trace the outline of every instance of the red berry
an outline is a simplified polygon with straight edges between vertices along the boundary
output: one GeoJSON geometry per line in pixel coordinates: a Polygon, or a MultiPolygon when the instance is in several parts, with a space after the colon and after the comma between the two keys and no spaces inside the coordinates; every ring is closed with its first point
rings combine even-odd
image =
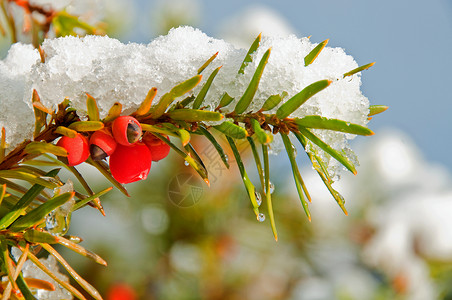
{"type": "MultiPolygon", "coordinates": [[[[153,161],[158,161],[164,158],[169,154],[170,150],[170,146],[161,140],[151,133],[148,132],[144,134],[142,141],[144,142],[151,152],[153,161]]],[[[165,137],[169,140],[168,136],[165,137]]]]}
{"type": "Polygon", "coordinates": [[[124,184],[146,179],[151,167],[152,161],[151,153],[147,147],[147,146],[142,143],[135,143],[134,145],[128,146],[124,146],[120,144],[117,145],[116,149],[110,157],[110,170],[113,177],[119,182],[124,184]]]}
{"type": "Polygon", "coordinates": [[[142,133],[142,129],[140,124],[134,117],[128,116],[120,116],[113,121],[112,128],[112,132],[115,139],[119,144],[127,146],[131,145],[137,142],[140,138],[142,133]]]}
{"type": "Polygon", "coordinates": [[[63,161],[70,166],[74,166],[79,164],[85,161],[89,156],[89,149],[88,142],[85,136],[84,136],[79,133],[77,133],[76,137],[72,138],[65,136],[60,138],[56,145],[64,148],[68,152],[68,156],[63,158],[63,161]]]}
{"type": "Polygon", "coordinates": [[[117,283],[110,287],[107,294],[107,300],[133,300],[137,299],[135,291],[127,284],[123,283],[117,283]]]}
{"type": "Polygon", "coordinates": [[[117,144],[111,133],[108,129],[104,129],[96,131],[92,134],[89,141],[90,147],[91,158],[94,160],[101,160],[109,156],[115,151],[117,144]]]}

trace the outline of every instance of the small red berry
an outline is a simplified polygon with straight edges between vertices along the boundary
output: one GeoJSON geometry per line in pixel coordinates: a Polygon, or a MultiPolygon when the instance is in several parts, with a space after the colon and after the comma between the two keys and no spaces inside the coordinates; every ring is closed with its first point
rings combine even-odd
{"type": "MultiPolygon", "coordinates": [[[[153,161],[158,161],[164,158],[169,154],[170,150],[170,146],[161,140],[151,133],[149,132],[148,132],[143,135],[142,141],[144,142],[151,152],[153,161]]],[[[169,140],[168,136],[165,137],[169,140]]]]}
{"type": "Polygon", "coordinates": [[[146,145],[142,143],[135,143],[134,145],[128,146],[124,146],[120,144],[117,145],[116,149],[110,157],[110,170],[113,177],[119,182],[124,184],[146,179],[151,167],[152,161],[151,153],[146,145]]]}
{"type": "Polygon", "coordinates": [[[68,137],[64,136],[60,138],[56,145],[64,148],[68,152],[68,156],[61,159],[70,166],[74,166],[79,164],[83,162],[88,158],[90,153],[89,150],[88,142],[85,136],[84,136],[77,132],[77,135],[73,138],[68,137]]]}
{"type": "Polygon", "coordinates": [[[94,160],[101,160],[109,156],[115,151],[117,144],[111,133],[108,129],[103,129],[94,132],[91,136],[89,141],[91,158],[94,160]]]}
{"type": "Polygon", "coordinates": [[[110,287],[107,294],[107,300],[133,300],[137,299],[137,297],[135,291],[128,284],[122,283],[117,283],[110,287]]]}
{"type": "Polygon", "coordinates": [[[134,117],[128,116],[120,116],[113,121],[112,128],[112,132],[115,139],[119,144],[127,146],[131,145],[137,142],[140,138],[142,133],[142,129],[140,124],[134,117]]]}

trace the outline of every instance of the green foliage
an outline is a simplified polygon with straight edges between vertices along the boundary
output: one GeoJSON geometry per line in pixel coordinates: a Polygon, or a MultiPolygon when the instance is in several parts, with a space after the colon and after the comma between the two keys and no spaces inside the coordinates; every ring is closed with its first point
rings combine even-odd
{"type": "Polygon", "coordinates": [[[329,39],[326,40],[320,43],[306,56],[304,60],[305,62],[305,66],[307,66],[313,63],[314,61],[327,44],[329,40],[329,39]]]}
{"type": "Polygon", "coordinates": [[[238,72],[240,74],[244,74],[244,71],[247,66],[251,61],[252,63],[252,56],[257,49],[258,49],[262,36],[262,34],[259,34],[254,41],[250,47],[238,72]]]}
{"type": "Polygon", "coordinates": [[[220,102],[216,109],[217,110],[226,106],[230,104],[234,99],[234,98],[230,96],[226,91],[221,98],[220,101],[220,102]]]}
{"type": "Polygon", "coordinates": [[[297,165],[295,158],[294,147],[290,141],[287,135],[281,132],[281,136],[283,140],[285,148],[289,158],[291,164],[292,170],[293,175],[297,190],[300,200],[307,217],[311,222],[311,216],[306,198],[307,197],[311,203],[310,197],[302,178],[297,165]]]}
{"type": "Polygon", "coordinates": [[[370,110],[368,115],[369,117],[383,112],[387,110],[388,108],[388,106],[382,105],[372,105],[369,107],[369,111],[370,110]]]}
{"type": "Polygon", "coordinates": [[[89,121],[98,121],[100,120],[98,107],[96,101],[91,95],[87,94],[87,114],[89,121]]]}
{"type": "Polygon", "coordinates": [[[226,167],[229,168],[229,164],[228,159],[225,153],[225,152],[221,146],[217,141],[213,135],[202,125],[201,125],[199,129],[199,130],[203,136],[204,135],[207,138],[214,147],[218,153],[221,159],[226,167]]]}
{"type": "Polygon", "coordinates": [[[354,69],[348,72],[343,75],[345,77],[353,75],[360,72],[364,70],[366,70],[373,66],[376,63],[374,62],[367,64],[354,69]]]}
{"type": "Polygon", "coordinates": [[[222,133],[227,136],[236,139],[242,139],[248,136],[248,133],[245,128],[242,127],[229,121],[226,121],[218,125],[215,125],[214,128],[222,133]]]}
{"type": "Polygon", "coordinates": [[[69,125],[68,128],[73,130],[76,131],[81,132],[96,131],[104,128],[104,124],[102,122],[98,121],[76,121],[78,122],[74,122],[69,125]]]}
{"type": "MultiPolygon", "coordinates": [[[[258,111],[249,111],[271,52],[269,48],[261,58],[245,91],[238,100],[231,114],[221,111],[235,100],[225,91],[213,112],[202,106],[221,67],[215,68],[196,95],[192,91],[201,81],[202,73],[218,54],[214,54],[197,70],[197,74],[173,87],[170,91],[154,101],[158,88],[152,87],[139,107],[132,114],[140,123],[143,131],[151,132],[166,144],[197,172],[206,184],[210,185],[208,169],[198,153],[192,139],[193,135],[202,136],[214,149],[228,169],[231,164],[221,143],[217,141],[217,136],[225,138],[232,152],[253,211],[258,221],[263,221],[263,214],[260,210],[261,202],[265,202],[274,238],[278,239],[272,203],[269,156],[269,146],[275,134],[280,134],[291,165],[291,169],[302,207],[310,221],[309,203],[311,198],[301,175],[296,159],[295,147],[289,137],[293,135],[300,143],[307,154],[314,168],[342,210],[346,213],[342,196],[332,186],[333,182],[319,152],[325,152],[355,174],[355,166],[346,156],[323,141],[310,130],[330,130],[349,134],[372,135],[372,131],[366,127],[340,120],[314,115],[291,119],[290,115],[316,94],[327,88],[333,81],[326,79],[314,82],[286,101],[287,92],[283,91],[269,97],[258,111]],[[242,140],[250,144],[260,183],[260,193],[249,176],[237,145],[242,140]],[[180,102],[175,99],[185,96],[180,102]],[[167,136],[174,137],[170,141],[167,136]]],[[[86,206],[91,206],[104,214],[99,198],[112,189],[112,186],[96,193],[75,166],[69,166],[59,159],[68,155],[66,150],[55,145],[55,141],[62,136],[74,137],[78,132],[89,138],[95,130],[110,129],[113,121],[123,113],[121,102],[114,103],[105,119],[101,119],[95,98],[87,94],[87,116],[80,116],[70,105],[69,99],[64,99],[55,111],[48,109],[41,102],[35,90],[31,99],[35,115],[34,140],[26,140],[6,155],[6,140],[5,129],[1,131],[0,153],[0,243],[2,251],[0,276],[6,276],[14,290],[20,290],[25,299],[33,299],[33,295],[19,267],[13,267],[17,262],[10,257],[11,246],[23,250],[22,261],[29,260],[79,299],[85,299],[81,292],[71,285],[58,279],[28,248],[38,245],[57,259],[80,286],[95,299],[101,299],[100,294],[71,267],[50,244],[59,244],[102,265],[107,264],[100,256],[63,237],[64,232],[54,232],[45,223],[52,214],[61,214],[61,207],[70,201],[75,202],[65,214],[59,216],[68,228],[70,221],[70,214],[86,206]],[[80,183],[83,189],[55,192],[56,187],[60,189],[66,184],[57,176],[59,169],[44,171],[48,167],[66,168],[80,183]]],[[[97,33],[97,29],[64,12],[58,12],[50,18],[57,35],[70,35],[80,28],[88,33],[97,33]]],[[[91,165],[117,189],[129,197],[127,189],[113,177],[106,162],[87,158],[86,163],[91,165]]],[[[260,34],[252,44],[236,76],[242,76],[253,59],[261,39],[260,34]]],[[[325,40],[313,49],[305,58],[305,66],[313,64],[329,40],[325,40]]],[[[369,116],[383,112],[387,106],[371,106],[369,116]]],[[[370,67],[372,63],[347,72],[344,76],[350,76],[370,67]]]]}
{"type": "Polygon", "coordinates": [[[79,17],[75,16],[69,14],[64,11],[59,11],[61,12],[56,13],[52,21],[52,25],[54,26],[57,36],[77,35],[77,30],[79,29],[83,30],[87,34],[96,34],[98,29],[97,28],[86,23],[82,21],[79,17]]]}
{"type": "MultiPolygon", "coordinates": [[[[3,216],[0,220],[0,230],[6,229],[9,226],[21,216],[25,212],[32,202],[41,192],[45,187],[45,186],[38,184],[34,184],[23,196],[23,197],[19,199],[7,214],[3,216]]],[[[47,173],[46,176],[51,177],[55,177],[59,171],[59,169],[55,169],[47,173]]]]}
{"type": "Polygon", "coordinates": [[[264,192],[267,204],[268,209],[268,213],[271,225],[272,231],[276,242],[278,239],[278,235],[277,233],[275,220],[271,196],[272,192],[270,177],[270,168],[269,161],[268,146],[266,145],[262,145],[262,150],[264,165],[264,192]]]}
{"type": "Polygon", "coordinates": [[[215,121],[219,121],[224,118],[222,117],[224,116],[217,112],[208,111],[193,109],[179,109],[168,112],[168,115],[172,120],[176,120],[190,122],[194,122],[215,121]]]}
{"type": "Polygon", "coordinates": [[[300,134],[304,136],[323,150],[337,160],[343,165],[350,171],[354,174],[356,174],[356,169],[352,162],[350,162],[348,158],[324,142],[312,133],[312,132],[305,128],[299,127],[300,134]]]}
{"type": "Polygon", "coordinates": [[[208,67],[213,60],[217,57],[219,52],[216,52],[213,56],[208,59],[198,70],[197,74],[201,74],[206,67],[208,67]]]}
{"type": "Polygon", "coordinates": [[[360,135],[368,136],[375,134],[371,130],[366,127],[360,125],[354,124],[340,120],[327,118],[319,116],[307,116],[300,119],[294,119],[294,123],[301,127],[316,129],[324,129],[353,134],[360,135]]]}
{"type": "Polygon", "coordinates": [[[279,94],[270,96],[264,103],[260,111],[267,111],[271,110],[277,106],[287,95],[287,92],[283,91],[280,96],[279,94]]]}
{"type": "Polygon", "coordinates": [[[213,71],[204,85],[201,90],[196,97],[193,104],[193,109],[199,109],[199,108],[204,100],[209,89],[216,75],[217,75],[221,68],[221,66],[220,66],[213,71]]]}
{"type": "Polygon", "coordinates": [[[251,202],[253,210],[255,213],[257,218],[259,215],[259,206],[261,206],[257,203],[255,191],[255,187],[248,176],[243,163],[239,152],[236,146],[234,141],[231,137],[227,136],[226,137],[236,160],[237,165],[239,169],[241,177],[243,182],[249,198],[251,202]]]}
{"type": "Polygon", "coordinates": [[[118,102],[116,102],[110,109],[108,114],[103,120],[104,123],[109,123],[121,115],[122,109],[122,104],[118,102]]]}
{"type": "Polygon", "coordinates": [[[25,147],[24,152],[28,153],[29,154],[41,154],[48,153],[53,154],[57,156],[66,156],[68,155],[67,151],[63,148],[55,145],[43,142],[31,142],[25,147]]]}
{"type": "Polygon", "coordinates": [[[135,113],[131,114],[134,116],[138,116],[145,115],[150,111],[153,99],[156,96],[157,90],[155,87],[150,89],[146,97],[143,101],[142,103],[135,113]]]}
{"type": "Polygon", "coordinates": [[[238,102],[234,110],[236,114],[240,114],[244,112],[248,107],[252,101],[254,96],[257,91],[259,83],[265,67],[268,61],[271,51],[269,48],[264,54],[260,61],[260,62],[246,90],[238,102]]]}
{"type": "Polygon", "coordinates": [[[273,135],[272,134],[268,132],[268,133],[264,130],[256,119],[251,119],[251,125],[254,132],[257,138],[257,139],[260,143],[265,145],[271,143],[273,139],[273,135]]]}
{"type": "Polygon", "coordinates": [[[160,100],[156,105],[156,106],[151,109],[151,114],[154,119],[156,119],[162,116],[166,110],[175,99],[187,93],[191,90],[198,85],[202,78],[202,75],[197,75],[183,82],[172,88],[170,92],[162,96],[160,100]]]}
{"type": "Polygon", "coordinates": [[[302,105],[310,98],[330,85],[332,81],[330,80],[320,80],[306,87],[301,91],[279,107],[276,113],[276,115],[279,119],[283,119],[287,117],[291,114],[302,105]]]}

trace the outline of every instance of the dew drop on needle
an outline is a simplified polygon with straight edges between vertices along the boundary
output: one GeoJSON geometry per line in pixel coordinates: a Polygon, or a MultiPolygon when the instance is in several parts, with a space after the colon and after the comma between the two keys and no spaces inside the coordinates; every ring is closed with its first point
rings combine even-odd
{"type": "Polygon", "coordinates": [[[262,201],[262,197],[260,193],[256,191],[255,192],[256,201],[259,208],[260,205],[261,207],[262,201]]]}
{"type": "Polygon", "coordinates": [[[275,186],[271,181],[269,184],[269,190],[270,194],[273,194],[275,190],[275,186]]]}

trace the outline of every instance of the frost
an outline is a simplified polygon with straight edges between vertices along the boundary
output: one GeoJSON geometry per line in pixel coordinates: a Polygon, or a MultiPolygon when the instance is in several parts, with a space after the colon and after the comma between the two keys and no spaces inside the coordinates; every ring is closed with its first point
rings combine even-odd
{"type": "MultiPolygon", "coordinates": [[[[122,43],[117,40],[102,36],[69,37],[46,40],[42,46],[47,56],[45,64],[40,62],[38,53],[27,46],[19,44],[13,45],[6,59],[0,63],[0,74],[2,85],[0,91],[2,114],[0,118],[0,126],[5,126],[11,148],[32,135],[33,112],[30,99],[33,88],[37,90],[44,105],[55,108],[66,96],[72,101],[72,105],[82,114],[86,112],[86,92],[97,98],[101,116],[105,116],[112,105],[117,101],[122,103],[126,114],[137,108],[151,87],[158,87],[157,99],[178,83],[195,75],[199,67],[215,53],[219,52],[218,56],[203,73],[205,81],[214,68],[223,66],[215,79],[204,104],[211,110],[216,107],[222,94],[226,91],[237,101],[244,92],[264,52],[271,47],[272,51],[253,103],[250,109],[259,109],[268,96],[286,91],[289,95],[288,99],[313,82],[323,79],[335,80],[329,87],[312,98],[293,114],[294,118],[312,114],[335,118],[362,125],[366,125],[369,103],[360,90],[361,80],[358,74],[341,80],[342,75],[358,66],[356,62],[340,48],[325,48],[314,63],[305,68],[304,57],[316,46],[306,38],[300,39],[293,35],[286,37],[264,37],[259,49],[243,75],[236,74],[248,49],[238,49],[227,42],[209,37],[200,31],[189,27],[181,27],[170,31],[168,35],[157,38],[148,44],[122,43]]],[[[347,149],[346,140],[353,136],[318,130],[319,137],[339,150],[347,149]]],[[[276,153],[278,149],[276,144],[271,149],[276,153]]],[[[193,92],[198,92],[202,83],[193,92]]],[[[234,107],[234,101],[229,107],[234,107]]]]}
{"type": "MultiPolygon", "coordinates": [[[[72,197],[69,201],[50,212],[45,218],[46,230],[54,235],[64,235],[69,229],[72,211],[72,209],[75,203],[75,201],[72,197]]],[[[64,193],[73,192],[73,182],[69,179],[65,184],[59,187],[54,190],[54,196],[56,196],[64,193]]]]}

